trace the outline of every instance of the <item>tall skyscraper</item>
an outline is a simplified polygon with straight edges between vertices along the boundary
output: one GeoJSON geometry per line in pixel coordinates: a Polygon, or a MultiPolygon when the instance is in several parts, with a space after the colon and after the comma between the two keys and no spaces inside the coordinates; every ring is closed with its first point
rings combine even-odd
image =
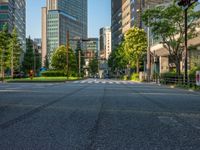
{"type": "Polygon", "coordinates": [[[134,26],[136,26],[142,28],[144,27],[142,23],[141,17],[142,11],[144,11],[146,8],[155,6],[159,4],[163,4],[164,3],[172,1],[170,0],[112,0],[111,3],[111,10],[112,12],[111,17],[112,15],[111,21],[112,39],[112,46],[113,50],[117,45],[119,45],[123,38],[123,37],[127,30],[134,26]]]}
{"type": "Polygon", "coordinates": [[[99,74],[100,78],[104,78],[104,77],[108,76],[108,60],[112,50],[111,35],[111,28],[109,27],[103,27],[105,28],[101,28],[99,34],[100,38],[99,36],[100,41],[99,46],[100,44],[100,49],[99,56],[100,54],[99,67],[99,74]]]}
{"type": "Polygon", "coordinates": [[[25,53],[26,45],[26,0],[0,0],[0,30],[2,30],[3,25],[6,24],[8,25],[9,32],[11,33],[14,28],[15,27],[16,27],[20,41],[22,45],[22,49],[23,49],[25,53]]]}
{"type": "Polygon", "coordinates": [[[109,56],[110,55],[112,50],[111,37],[111,28],[109,27],[103,27],[105,28],[101,28],[100,31],[100,58],[104,60],[108,60],[109,56]]]}
{"type": "MultiPolygon", "coordinates": [[[[47,6],[42,8],[42,62],[44,63],[46,55],[49,60],[50,61],[52,54],[57,47],[61,45],[66,44],[67,31],[69,31],[70,39],[79,38],[87,38],[87,0],[47,0],[46,3],[47,6]]],[[[69,45],[73,48],[75,48],[76,44],[69,45]]]]}

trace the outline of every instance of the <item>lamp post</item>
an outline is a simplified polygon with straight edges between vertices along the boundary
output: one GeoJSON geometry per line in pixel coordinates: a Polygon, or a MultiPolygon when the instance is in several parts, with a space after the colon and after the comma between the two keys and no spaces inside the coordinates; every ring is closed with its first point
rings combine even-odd
{"type": "MultiPolygon", "coordinates": [[[[150,45],[151,47],[150,42],[150,29],[151,28],[147,27],[147,38],[148,42],[147,53],[147,66],[146,70],[147,74],[147,81],[150,82],[151,78],[151,62],[150,49],[150,45]]],[[[142,0],[140,0],[139,5],[139,9],[137,9],[137,13],[139,13],[139,27],[141,30],[142,26],[142,19],[141,21],[142,14],[142,10],[144,5],[144,1],[142,0]]],[[[147,8],[149,9],[149,4],[147,8]]]]}
{"type": "Polygon", "coordinates": [[[13,59],[14,55],[13,52],[14,54],[14,43],[12,41],[12,45],[11,58],[11,76],[13,79],[14,73],[14,63],[13,61],[14,57],[13,59]]]}
{"type": "Polygon", "coordinates": [[[1,76],[2,79],[2,82],[4,82],[4,49],[2,49],[1,60],[1,70],[2,76],[1,74],[2,78],[1,76]]]}
{"type": "Polygon", "coordinates": [[[67,31],[66,40],[66,66],[67,76],[67,80],[69,76],[69,31],[67,31]]]}
{"type": "Polygon", "coordinates": [[[185,63],[184,61],[185,65],[185,84],[189,83],[188,82],[188,10],[192,5],[198,1],[199,0],[179,0],[177,3],[178,6],[182,7],[182,8],[184,11],[184,24],[185,30],[184,28],[185,36],[184,46],[185,56],[185,63]]]}

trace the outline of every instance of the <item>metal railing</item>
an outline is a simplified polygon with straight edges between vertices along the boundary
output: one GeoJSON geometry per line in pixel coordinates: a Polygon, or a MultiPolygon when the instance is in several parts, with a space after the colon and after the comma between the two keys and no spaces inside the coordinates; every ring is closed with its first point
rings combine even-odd
{"type": "Polygon", "coordinates": [[[196,80],[195,77],[190,77],[186,83],[183,77],[160,77],[159,80],[161,84],[170,85],[178,85],[183,86],[192,87],[196,89],[199,88],[196,84],[196,80]]]}

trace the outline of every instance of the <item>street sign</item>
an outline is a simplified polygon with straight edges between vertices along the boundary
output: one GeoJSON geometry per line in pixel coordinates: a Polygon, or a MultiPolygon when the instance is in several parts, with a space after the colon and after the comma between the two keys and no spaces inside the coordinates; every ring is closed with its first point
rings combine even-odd
{"type": "Polygon", "coordinates": [[[200,71],[196,71],[196,85],[199,86],[200,86],[200,71]]]}

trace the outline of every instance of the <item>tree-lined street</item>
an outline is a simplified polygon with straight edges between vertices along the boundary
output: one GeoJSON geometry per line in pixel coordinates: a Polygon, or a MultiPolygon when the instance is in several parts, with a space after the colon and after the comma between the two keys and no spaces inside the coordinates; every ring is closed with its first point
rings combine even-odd
{"type": "Polygon", "coordinates": [[[159,149],[184,149],[188,150],[192,149],[197,150],[200,146],[200,116],[199,105],[200,107],[199,93],[186,91],[181,89],[172,89],[168,87],[151,84],[139,83],[127,81],[111,80],[88,79],[86,80],[76,81],[65,83],[34,84],[30,83],[24,84],[0,84],[0,146],[2,150],[19,149],[78,149],[90,150],[88,149],[100,150],[111,149],[115,150],[120,149],[140,149],[144,150],[159,149]]]}

